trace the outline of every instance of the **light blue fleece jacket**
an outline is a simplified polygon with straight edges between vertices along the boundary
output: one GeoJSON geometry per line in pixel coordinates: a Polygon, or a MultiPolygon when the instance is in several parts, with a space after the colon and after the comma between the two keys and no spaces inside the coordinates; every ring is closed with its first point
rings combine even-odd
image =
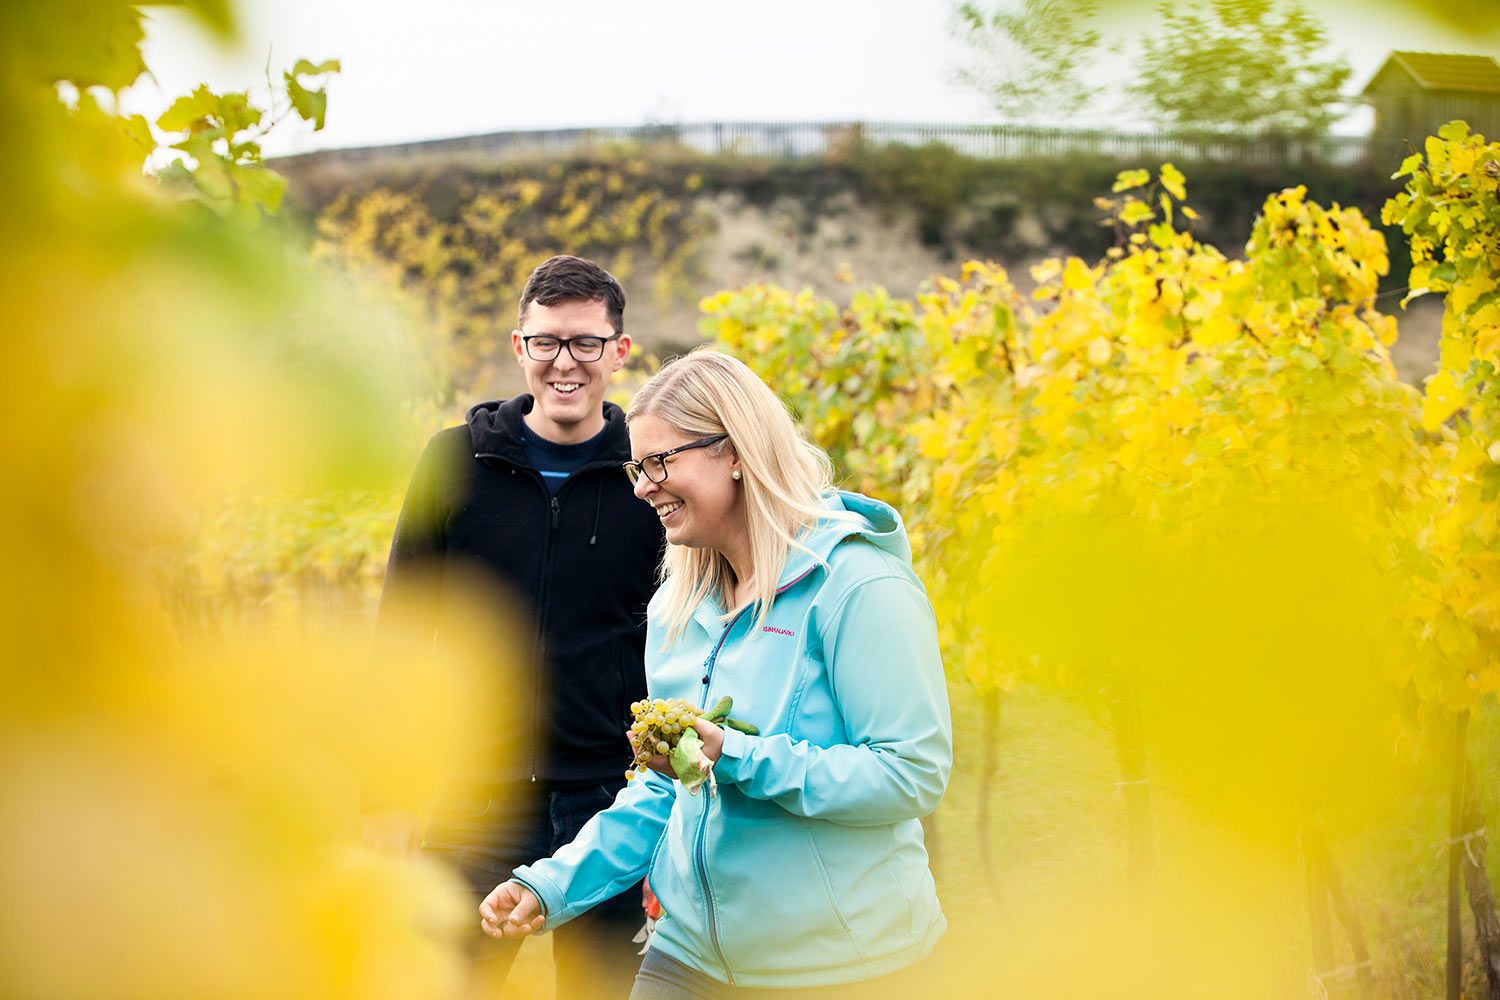
{"type": "Polygon", "coordinates": [[[927,955],[945,929],[918,818],[934,811],[947,786],[952,760],[951,722],[932,609],[911,565],[909,544],[898,514],[888,505],[854,493],[829,495],[828,507],[856,515],[848,521],[821,518],[801,539],[813,555],[791,549],[769,620],[763,627],[747,609],[726,625],[716,601],[700,604],[684,634],[668,649],[656,600],[649,611],[646,668],[651,697],[682,698],[702,707],[731,694],[734,716],[759,726],[759,737],[727,729],[714,793],[704,786],[696,796],[656,772],[632,783],[555,856],[518,869],[513,877],[537,893],[551,930],[647,876],[664,910],[651,946],[721,982],[750,987],[806,987],[856,981],[895,971],[927,955]]]}

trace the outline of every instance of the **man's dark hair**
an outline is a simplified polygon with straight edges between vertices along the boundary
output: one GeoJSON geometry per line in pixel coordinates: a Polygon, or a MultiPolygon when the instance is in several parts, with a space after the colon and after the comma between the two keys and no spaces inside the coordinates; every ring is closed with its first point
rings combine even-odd
{"type": "Polygon", "coordinates": [[[518,323],[523,325],[529,305],[533,302],[546,306],[573,301],[597,301],[604,304],[608,319],[616,335],[623,334],[623,314],[625,306],[625,293],[619,282],[608,272],[592,261],[571,255],[558,255],[550,258],[535,268],[528,279],[521,295],[518,312],[518,323]]]}

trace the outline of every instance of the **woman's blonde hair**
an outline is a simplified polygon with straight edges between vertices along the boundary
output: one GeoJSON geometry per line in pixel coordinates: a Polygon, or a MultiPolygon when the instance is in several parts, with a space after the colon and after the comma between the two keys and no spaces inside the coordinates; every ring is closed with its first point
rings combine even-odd
{"type": "MultiPolygon", "coordinates": [[[[742,362],[724,353],[701,348],[667,363],[638,390],[629,406],[627,421],[646,414],[655,416],[682,433],[695,438],[727,433],[729,439],[709,448],[714,455],[733,447],[740,461],[753,575],[757,627],[765,625],[790,549],[804,549],[796,536],[818,517],[836,516],[823,503],[823,495],[831,489],[832,469],[828,455],[801,434],[782,400],[742,362]]],[[[733,614],[734,575],[727,559],[715,550],[668,544],[660,569],[668,646],[681,635],[699,602],[712,595],[726,608],[725,621],[733,614]]]]}

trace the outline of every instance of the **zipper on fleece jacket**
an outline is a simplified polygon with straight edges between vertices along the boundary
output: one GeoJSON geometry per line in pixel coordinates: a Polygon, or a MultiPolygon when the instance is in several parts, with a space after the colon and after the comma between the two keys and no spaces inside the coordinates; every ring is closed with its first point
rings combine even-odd
{"type": "MultiPolygon", "coordinates": [[[[694,854],[701,888],[704,896],[710,942],[721,965],[725,972],[729,986],[735,986],[735,979],[722,948],[718,935],[713,893],[708,879],[706,865],[706,832],[708,816],[713,803],[711,798],[705,798],[696,833],[694,854]]],[[[730,632],[747,610],[748,606],[736,613],[724,629],[716,645],[704,662],[703,700],[699,710],[706,710],[709,702],[713,666],[730,632]]]]}
{"type": "MultiPolygon", "coordinates": [[[[712,890],[708,880],[706,864],[706,833],[708,817],[714,799],[706,797],[698,826],[695,848],[695,860],[705,901],[710,941],[725,972],[729,986],[735,986],[735,979],[719,940],[712,890]]],[[[699,708],[705,711],[710,702],[712,671],[718,657],[732,629],[749,609],[749,605],[740,609],[726,625],[718,641],[704,663],[703,698],[699,708]]],[[[814,567],[810,567],[802,573],[776,590],[776,597],[809,575],[814,567]]]]}

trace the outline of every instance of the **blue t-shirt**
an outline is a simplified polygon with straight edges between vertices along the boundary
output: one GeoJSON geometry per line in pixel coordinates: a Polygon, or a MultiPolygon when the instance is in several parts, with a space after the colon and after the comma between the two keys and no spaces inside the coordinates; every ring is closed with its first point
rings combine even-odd
{"type": "Polygon", "coordinates": [[[550,495],[555,496],[568,477],[593,460],[606,433],[607,426],[592,438],[576,444],[559,444],[541,437],[523,424],[522,442],[528,461],[541,475],[550,495]]]}

